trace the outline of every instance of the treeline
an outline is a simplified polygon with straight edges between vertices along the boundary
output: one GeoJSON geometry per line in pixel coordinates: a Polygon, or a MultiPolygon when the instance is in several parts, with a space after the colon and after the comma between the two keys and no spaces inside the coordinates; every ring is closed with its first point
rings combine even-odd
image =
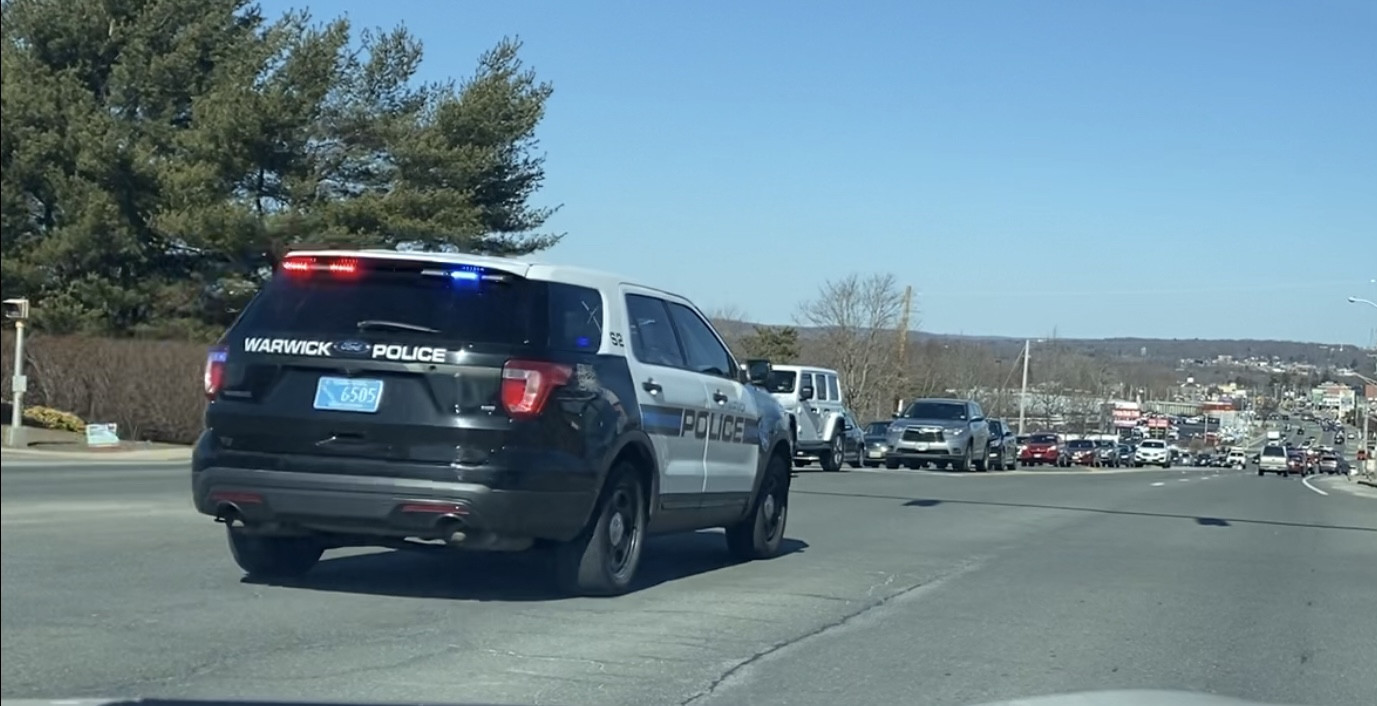
{"type": "Polygon", "coordinates": [[[344,18],[315,23],[305,12],[271,18],[244,0],[5,0],[0,20],[3,85],[0,95],[0,288],[6,298],[24,296],[33,301],[35,322],[42,332],[203,340],[219,333],[253,294],[284,251],[301,244],[364,247],[410,246],[521,255],[553,245],[561,236],[540,231],[553,210],[529,204],[545,175],[535,135],[552,88],[521,63],[518,41],[504,40],[480,56],[472,76],[459,81],[417,82],[423,46],[403,29],[355,33],[344,18]]]}
{"type": "MultiPolygon", "coordinates": [[[[911,313],[907,331],[902,325],[905,291],[892,274],[853,275],[822,283],[814,297],[799,303],[796,326],[766,326],[747,323],[747,313],[728,307],[712,313],[716,324],[739,357],[764,357],[778,363],[819,365],[837,370],[848,391],[849,405],[863,420],[886,419],[900,401],[926,396],[958,395],[976,397],[992,415],[1016,416],[1022,380],[1022,347],[970,339],[917,338],[918,319],[911,313]]],[[[1074,344],[1048,340],[1034,344],[1029,360],[1030,414],[1049,417],[1070,414],[1085,417],[1099,411],[1077,408],[1076,398],[1169,398],[1178,383],[1173,369],[1146,362],[1094,354],[1074,344]]]]}

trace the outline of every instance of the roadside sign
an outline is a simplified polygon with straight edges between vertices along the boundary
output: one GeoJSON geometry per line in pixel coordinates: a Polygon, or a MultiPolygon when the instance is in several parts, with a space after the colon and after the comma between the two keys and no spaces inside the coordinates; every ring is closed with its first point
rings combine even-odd
{"type": "Polygon", "coordinates": [[[84,429],[87,447],[101,447],[118,446],[120,442],[116,423],[103,423],[101,424],[87,424],[84,429]]]}

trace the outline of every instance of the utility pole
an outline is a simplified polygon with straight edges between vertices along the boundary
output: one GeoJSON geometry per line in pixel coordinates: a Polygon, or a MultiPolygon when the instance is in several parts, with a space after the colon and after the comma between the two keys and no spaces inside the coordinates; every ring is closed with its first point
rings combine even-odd
{"type": "MultiPolygon", "coordinates": [[[[898,328],[897,357],[901,383],[906,382],[908,375],[907,342],[908,344],[912,297],[912,286],[910,285],[905,288],[903,304],[898,328]]],[[[895,413],[902,413],[900,407],[903,401],[901,397],[897,396],[891,400],[895,413]]],[[[904,385],[900,384],[901,394],[907,394],[903,389],[904,385]]]]}
{"type": "Polygon", "coordinates": [[[1021,390],[1019,400],[1019,412],[1018,435],[1022,436],[1025,432],[1027,392],[1029,373],[1029,368],[1030,340],[1025,340],[1025,344],[1022,356],[1022,375],[1021,390]]]}

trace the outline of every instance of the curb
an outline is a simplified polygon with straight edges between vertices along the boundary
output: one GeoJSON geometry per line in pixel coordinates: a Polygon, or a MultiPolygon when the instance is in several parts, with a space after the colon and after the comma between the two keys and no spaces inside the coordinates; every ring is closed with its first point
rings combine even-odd
{"type": "Polygon", "coordinates": [[[6,449],[0,452],[0,459],[8,461],[85,461],[93,464],[155,462],[160,463],[189,462],[191,457],[191,449],[147,450],[75,451],[68,452],[56,451],[43,451],[28,449],[6,449]]]}

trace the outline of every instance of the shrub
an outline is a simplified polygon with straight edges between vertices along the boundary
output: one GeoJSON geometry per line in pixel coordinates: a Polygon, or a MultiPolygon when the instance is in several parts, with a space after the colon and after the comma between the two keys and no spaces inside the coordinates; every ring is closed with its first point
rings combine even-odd
{"type": "Polygon", "coordinates": [[[65,431],[79,432],[84,431],[85,423],[81,418],[74,414],[49,407],[39,406],[28,406],[23,411],[23,417],[31,423],[42,428],[65,431]]]}
{"type": "MultiPolygon", "coordinates": [[[[69,411],[76,419],[96,423],[115,422],[123,439],[192,443],[202,429],[205,400],[201,386],[206,349],[202,343],[32,334],[26,337],[26,373],[29,379],[25,402],[29,405],[69,411]]],[[[0,346],[4,398],[12,400],[10,372],[13,365],[13,331],[5,330],[0,346]]]]}

